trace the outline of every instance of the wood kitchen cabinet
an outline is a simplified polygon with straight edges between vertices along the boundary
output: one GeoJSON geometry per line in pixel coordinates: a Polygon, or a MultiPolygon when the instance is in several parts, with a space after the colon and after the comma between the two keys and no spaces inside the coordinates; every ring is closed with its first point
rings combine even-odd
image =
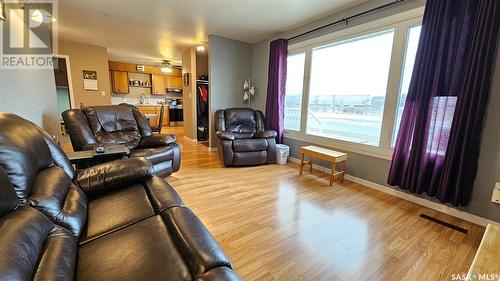
{"type": "Polygon", "coordinates": [[[110,71],[112,90],[113,93],[120,93],[125,94],[129,93],[128,73],[124,71],[118,71],[112,70],[114,71],[110,71]]]}
{"type": "Polygon", "coordinates": [[[156,94],[157,95],[162,94],[166,94],[167,82],[167,76],[162,75],[152,74],[152,94],[156,94]]]}
{"type": "Polygon", "coordinates": [[[183,87],[183,80],[181,76],[168,76],[167,79],[167,88],[173,88],[182,89],[183,87]]]}

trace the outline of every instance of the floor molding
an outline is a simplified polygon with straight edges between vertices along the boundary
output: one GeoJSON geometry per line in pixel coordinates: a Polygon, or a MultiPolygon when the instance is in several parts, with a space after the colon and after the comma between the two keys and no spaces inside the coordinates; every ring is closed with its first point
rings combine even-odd
{"type": "Polygon", "coordinates": [[[191,137],[184,136],[185,139],[190,141],[194,143],[198,142],[197,139],[189,138],[191,137]]]}
{"type": "MultiPolygon", "coordinates": [[[[430,201],[426,199],[401,191],[390,187],[382,185],[347,174],[345,174],[345,179],[354,182],[361,184],[368,187],[393,196],[406,200],[431,209],[444,213],[457,218],[477,224],[482,226],[486,226],[489,224],[493,224],[500,225],[500,223],[475,215],[450,207],[439,203],[430,201]]],[[[313,165],[313,169],[326,173],[330,173],[330,169],[319,165],[313,165]]],[[[295,163],[300,163],[299,159],[292,157],[288,157],[288,161],[295,163]]]]}

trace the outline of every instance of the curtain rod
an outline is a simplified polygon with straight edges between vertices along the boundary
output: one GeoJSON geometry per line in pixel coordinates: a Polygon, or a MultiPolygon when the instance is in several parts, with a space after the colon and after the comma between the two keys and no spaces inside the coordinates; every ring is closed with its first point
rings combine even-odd
{"type": "Polygon", "coordinates": [[[396,0],[391,2],[371,9],[342,19],[316,28],[305,32],[294,36],[287,39],[288,41],[293,40],[300,37],[311,34],[326,28],[329,27],[336,25],[340,23],[345,22],[346,26],[348,24],[349,20],[368,14],[381,10],[400,3],[406,1],[404,0],[396,0]]]}

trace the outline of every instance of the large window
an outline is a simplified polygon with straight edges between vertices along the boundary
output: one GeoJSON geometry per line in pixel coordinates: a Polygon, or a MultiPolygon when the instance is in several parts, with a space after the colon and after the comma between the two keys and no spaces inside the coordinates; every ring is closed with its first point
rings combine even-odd
{"type": "Polygon", "coordinates": [[[390,29],[385,31],[354,38],[329,45],[314,48],[312,52],[311,80],[309,94],[309,103],[307,119],[307,133],[347,141],[377,146],[379,142],[382,123],[383,110],[385,101],[394,34],[394,30],[390,29]]]}
{"type": "Polygon", "coordinates": [[[301,113],[303,86],[305,55],[304,51],[296,54],[289,54],[287,61],[287,77],[286,84],[285,107],[286,108],[285,115],[285,127],[289,130],[300,131],[301,113]]]}
{"type": "Polygon", "coordinates": [[[389,158],[398,129],[410,82],[420,34],[420,24],[422,11],[415,11],[410,15],[398,15],[372,23],[291,45],[289,47],[285,104],[285,126],[287,136],[338,148],[389,158]]]}

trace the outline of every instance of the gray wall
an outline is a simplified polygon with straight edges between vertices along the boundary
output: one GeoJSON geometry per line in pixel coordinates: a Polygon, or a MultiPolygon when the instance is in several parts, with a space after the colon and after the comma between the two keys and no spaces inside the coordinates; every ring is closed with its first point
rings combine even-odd
{"type": "Polygon", "coordinates": [[[213,117],[216,110],[232,107],[248,107],[248,104],[243,104],[243,82],[250,77],[251,71],[251,45],[246,43],[230,39],[215,35],[209,35],[209,77],[210,89],[209,93],[210,129],[210,147],[216,147],[216,140],[213,123],[213,117]]]}
{"type": "Polygon", "coordinates": [[[43,128],[51,134],[54,134],[59,137],[60,135],[59,119],[60,119],[55,85],[54,74],[52,70],[8,70],[2,69],[0,72],[0,112],[11,112],[19,115],[33,122],[43,128]]]}
{"type": "MultiPolygon", "coordinates": [[[[481,153],[478,165],[478,171],[470,204],[461,210],[486,218],[500,222],[500,205],[491,202],[491,197],[495,182],[500,180],[500,127],[497,123],[500,118],[500,110],[496,109],[500,106],[500,54],[496,59],[496,69],[493,80],[493,86],[482,140],[481,153]]],[[[292,36],[355,13],[366,10],[387,2],[383,0],[373,0],[362,4],[328,17],[285,33],[279,34],[252,46],[252,77],[256,83],[256,87],[262,92],[267,86],[268,57],[270,41],[279,38],[288,38],[292,36]]],[[[347,165],[347,173],[354,176],[382,185],[386,185],[390,161],[357,153],[348,152],[349,158],[347,165]]],[[[354,26],[368,22],[407,10],[423,6],[426,2],[423,0],[409,0],[397,6],[380,12],[351,21],[349,26],[354,26]]],[[[290,146],[290,153],[292,157],[299,158],[299,148],[310,143],[292,139],[285,137],[284,143],[290,146]]],[[[342,24],[312,35],[318,36],[345,28],[342,24]]],[[[260,108],[265,108],[265,95],[259,95],[256,103],[260,108]]],[[[289,43],[291,44],[311,38],[310,36],[289,43]]],[[[329,167],[329,163],[318,162],[322,166],[329,167]]],[[[436,201],[432,197],[427,200],[436,201]]]]}

